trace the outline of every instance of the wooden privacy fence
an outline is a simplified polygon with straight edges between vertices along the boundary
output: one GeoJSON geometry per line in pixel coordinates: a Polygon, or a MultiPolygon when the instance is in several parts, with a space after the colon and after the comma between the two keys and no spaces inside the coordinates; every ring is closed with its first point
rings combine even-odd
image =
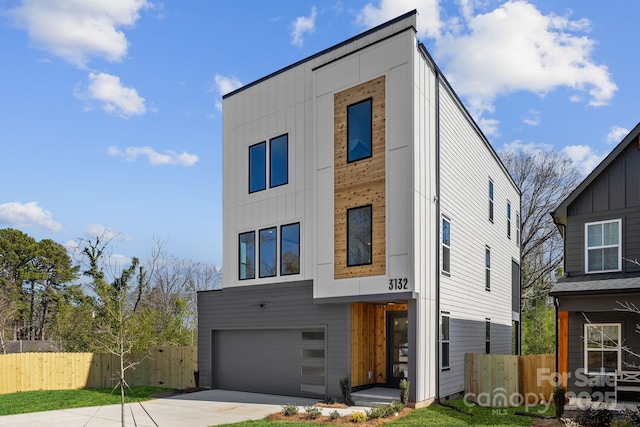
{"type": "Polygon", "coordinates": [[[465,398],[475,402],[482,406],[501,407],[516,406],[537,404],[552,399],[555,376],[555,354],[531,355],[526,356],[487,354],[465,354],[465,398]]]}
{"type": "MultiPolygon", "coordinates": [[[[119,357],[109,354],[79,353],[19,353],[15,354],[0,355],[0,394],[36,390],[52,390],[111,387],[117,384],[120,362],[119,357]]],[[[197,369],[197,347],[151,347],[146,354],[132,354],[128,360],[141,362],[125,372],[125,379],[130,386],[154,386],[178,389],[182,389],[196,386],[194,373],[197,369]]]]}

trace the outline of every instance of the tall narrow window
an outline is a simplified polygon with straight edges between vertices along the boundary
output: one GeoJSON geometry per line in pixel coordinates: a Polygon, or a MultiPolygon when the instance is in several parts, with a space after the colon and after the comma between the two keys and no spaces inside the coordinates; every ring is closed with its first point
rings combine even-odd
{"type": "Polygon", "coordinates": [[[239,279],[242,280],[255,278],[255,231],[243,233],[239,234],[239,279]]]}
{"type": "Polygon", "coordinates": [[[286,184],[288,183],[288,135],[286,134],[270,140],[270,187],[274,187],[286,184]]]}
{"type": "Polygon", "coordinates": [[[249,193],[265,190],[266,186],[266,142],[262,142],[257,144],[256,144],[249,147],[249,193]]]}
{"type": "Polygon", "coordinates": [[[489,180],[489,219],[492,223],[494,220],[494,184],[492,180],[489,180]]]}
{"type": "Polygon", "coordinates": [[[446,370],[450,369],[450,314],[447,312],[442,312],[441,315],[441,369],[446,370]]]}
{"type": "Polygon", "coordinates": [[[347,210],[347,266],[367,265],[372,263],[372,205],[362,206],[363,207],[352,208],[347,210]]]}
{"type": "Polygon", "coordinates": [[[585,262],[587,273],[597,272],[620,271],[622,267],[621,262],[622,258],[621,253],[621,219],[618,220],[589,223],[585,224],[586,243],[585,254],[586,261],[585,262]]]}
{"type": "Polygon", "coordinates": [[[518,213],[516,213],[516,225],[515,223],[516,229],[516,244],[519,245],[520,245],[520,235],[521,231],[520,222],[520,214],[518,213]]]}
{"type": "Polygon", "coordinates": [[[511,236],[511,204],[509,201],[507,204],[507,236],[510,240],[511,236]]]}
{"type": "Polygon", "coordinates": [[[363,101],[347,106],[347,145],[348,149],[347,158],[348,163],[371,157],[372,155],[372,99],[370,98],[363,101]]]}
{"type": "Polygon", "coordinates": [[[585,366],[587,373],[596,373],[613,372],[620,369],[621,361],[621,324],[617,323],[610,324],[585,324],[584,343],[585,353],[585,366]]]}
{"type": "Polygon", "coordinates": [[[276,276],[277,272],[276,270],[277,262],[276,258],[277,256],[277,251],[276,247],[277,243],[277,230],[275,226],[271,228],[265,229],[259,231],[259,257],[260,261],[259,274],[259,278],[276,276]]]}
{"type": "Polygon", "coordinates": [[[281,263],[280,272],[281,275],[300,274],[300,226],[299,222],[294,224],[285,225],[281,226],[280,265],[281,263]]]}
{"type": "Polygon", "coordinates": [[[451,225],[449,220],[444,216],[442,219],[442,272],[446,274],[450,274],[450,231],[451,225]]]}
{"type": "Polygon", "coordinates": [[[489,318],[485,318],[485,352],[486,354],[490,354],[491,348],[490,350],[491,332],[491,322],[489,318]]]}
{"type": "Polygon", "coordinates": [[[491,251],[490,249],[487,245],[485,248],[485,268],[486,272],[485,281],[485,286],[486,290],[490,290],[491,280],[491,251]]]}

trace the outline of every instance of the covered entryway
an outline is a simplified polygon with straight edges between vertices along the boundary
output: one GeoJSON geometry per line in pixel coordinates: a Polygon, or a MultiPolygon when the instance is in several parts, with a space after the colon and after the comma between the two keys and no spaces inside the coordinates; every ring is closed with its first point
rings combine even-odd
{"type": "Polygon", "coordinates": [[[408,305],[404,303],[351,303],[351,381],[353,387],[380,385],[391,387],[398,387],[400,380],[408,375],[408,366],[409,362],[408,351],[408,305]]]}
{"type": "Polygon", "coordinates": [[[214,388],[229,390],[307,397],[326,397],[326,333],[324,328],[303,328],[299,329],[262,329],[240,330],[213,330],[212,368],[212,383],[214,388]]]}

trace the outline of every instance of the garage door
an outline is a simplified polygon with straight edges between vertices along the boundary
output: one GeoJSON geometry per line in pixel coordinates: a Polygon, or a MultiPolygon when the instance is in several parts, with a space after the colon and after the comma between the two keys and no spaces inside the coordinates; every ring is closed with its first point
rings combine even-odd
{"type": "Polygon", "coordinates": [[[215,388],[230,390],[308,397],[324,397],[326,393],[325,374],[325,329],[266,329],[264,330],[219,330],[213,332],[213,383],[215,388]]]}

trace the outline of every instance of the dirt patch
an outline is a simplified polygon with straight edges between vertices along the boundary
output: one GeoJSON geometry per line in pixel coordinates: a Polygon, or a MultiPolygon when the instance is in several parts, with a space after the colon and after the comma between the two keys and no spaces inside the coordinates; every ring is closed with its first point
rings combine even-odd
{"type": "Polygon", "coordinates": [[[193,388],[189,388],[177,390],[170,390],[162,392],[155,393],[150,395],[150,397],[159,398],[164,398],[173,396],[178,395],[186,394],[201,391],[206,390],[205,388],[195,387],[191,387],[193,388]]]}
{"type": "MultiPolygon", "coordinates": [[[[355,424],[351,420],[351,415],[342,416],[334,420],[333,420],[328,416],[321,416],[315,419],[308,419],[307,414],[303,411],[295,415],[287,416],[280,412],[272,414],[267,416],[266,419],[276,421],[292,421],[313,424],[327,424],[343,426],[352,426],[356,425],[362,427],[371,427],[380,426],[396,420],[409,414],[413,410],[410,408],[404,408],[397,416],[393,416],[369,420],[355,424]]],[[[333,405],[323,407],[336,407],[334,403],[333,405]]],[[[317,404],[313,406],[325,405],[323,404],[317,404]]],[[[349,406],[341,405],[345,408],[349,406]]]]}
{"type": "Polygon", "coordinates": [[[542,419],[535,421],[532,425],[532,427],[565,427],[566,423],[561,419],[555,418],[549,418],[547,419],[542,419]]]}

